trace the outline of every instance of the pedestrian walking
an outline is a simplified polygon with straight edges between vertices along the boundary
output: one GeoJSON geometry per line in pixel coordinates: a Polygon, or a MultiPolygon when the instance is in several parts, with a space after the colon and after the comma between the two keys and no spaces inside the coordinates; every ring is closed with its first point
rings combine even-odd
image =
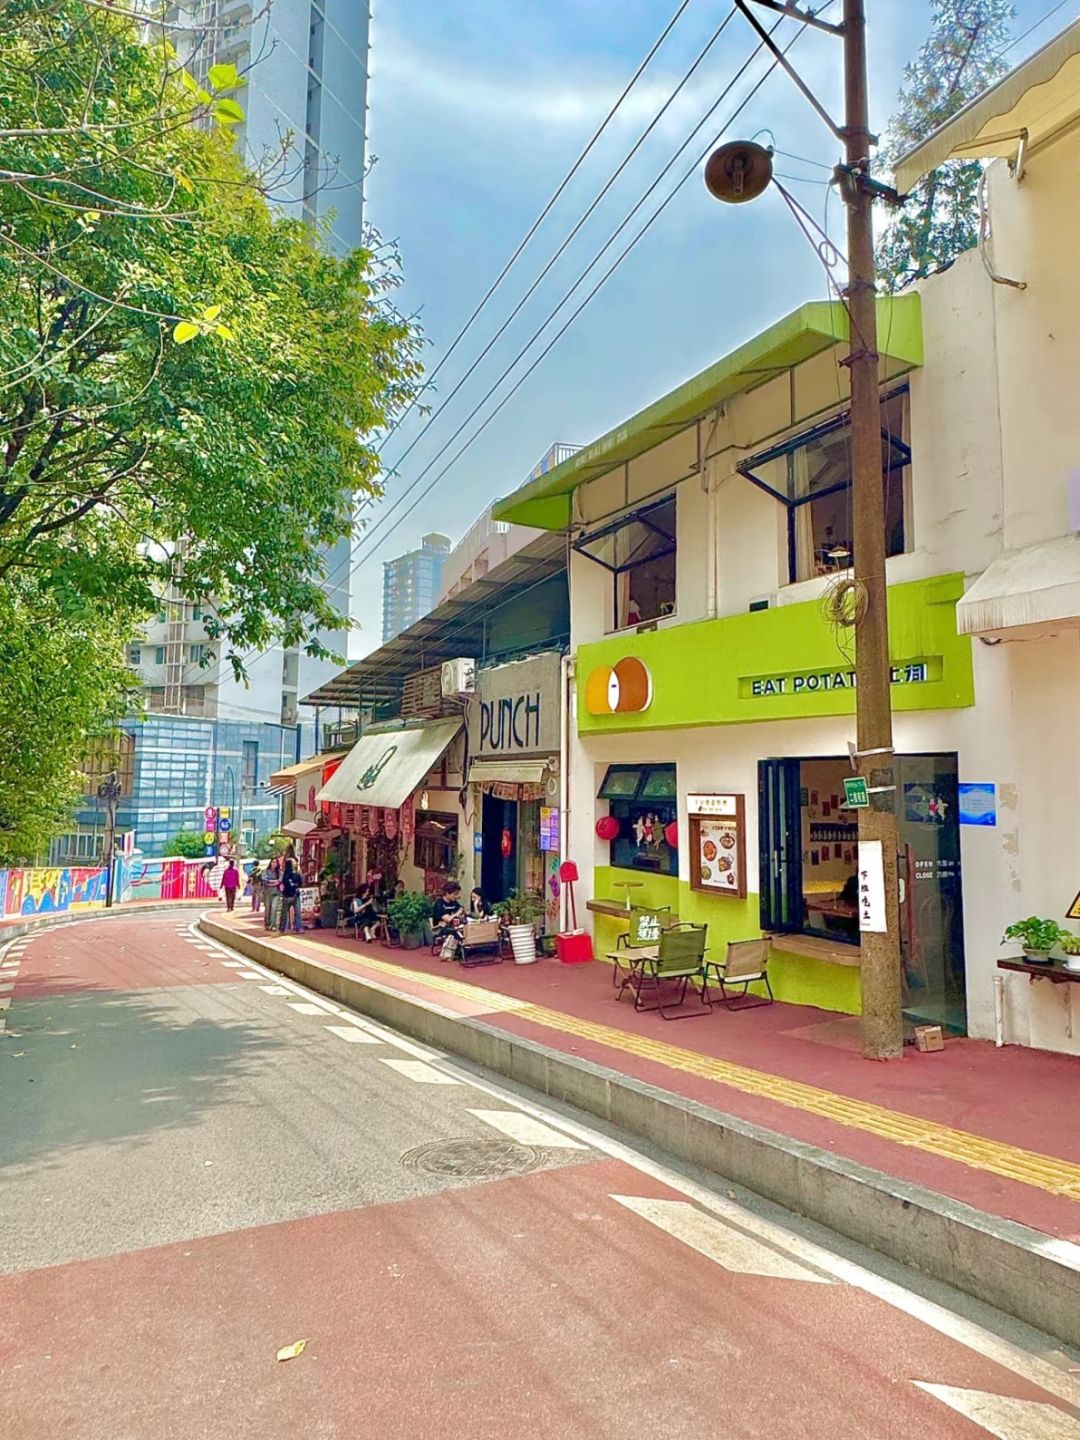
{"type": "Polygon", "coordinates": [[[303,886],[303,879],[296,861],[291,858],[286,860],[280,884],[281,906],[280,911],[279,930],[283,935],[288,928],[289,916],[291,911],[294,923],[293,927],[296,933],[302,933],[302,922],[300,893],[303,886]]]}
{"type": "Polygon", "coordinates": [[[227,912],[233,912],[235,904],[236,894],[241,882],[240,872],[235,860],[230,859],[222,875],[221,887],[224,894],[227,912]]]}

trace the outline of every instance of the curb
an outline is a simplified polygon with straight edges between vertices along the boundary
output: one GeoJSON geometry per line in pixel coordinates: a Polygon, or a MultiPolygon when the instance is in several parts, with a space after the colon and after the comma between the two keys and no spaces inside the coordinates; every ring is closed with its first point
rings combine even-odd
{"type": "Polygon", "coordinates": [[[178,911],[205,910],[208,903],[206,897],[195,900],[179,900],[163,902],[159,904],[149,903],[97,909],[52,912],[9,922],[0,922],[0,947],[25,935],[33,935],[61,925],[89,921],[122,918],[132,919],[141,916],[154,916],[178,911]]]}
{"type": "Polygon", "coordinates": [[[204,916],[198,927],[212,938],[317,992],[404,1033],[591,1114],[690,1163],[740,1185],[863,1245],[1012,1315],[1074,1346],[1080,1345],[1080,1248],[736,1117],[631,1078],[609,1068],[552,1049],[315,961],[296,956],[204,916]]]}

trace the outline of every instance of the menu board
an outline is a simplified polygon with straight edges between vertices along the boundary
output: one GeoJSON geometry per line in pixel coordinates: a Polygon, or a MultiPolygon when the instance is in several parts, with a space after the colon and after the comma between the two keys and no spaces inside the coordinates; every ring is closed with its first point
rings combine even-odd
{"type": "Polygon", "coordinates": [[[690,866],[690,883],[692,889],[712,894],[746,898],[745,830],[744,797],[740,794],[688,795],[687,802],[691,847],[690,866]]]}
{"type": "Polygon", "coordinates": [[[302,923],[309,927],[314,925],[320,914],[320,899],[318,887],[303,887],[300,892],[300,910],[302,923]]]}

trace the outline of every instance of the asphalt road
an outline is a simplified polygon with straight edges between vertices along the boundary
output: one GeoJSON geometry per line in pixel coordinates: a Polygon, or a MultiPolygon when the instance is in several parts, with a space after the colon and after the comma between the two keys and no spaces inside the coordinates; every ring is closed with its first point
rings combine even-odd
{"type": "Polygon", "coordinates": [[[234,957],[197,934],[186,916],[84,920],[0,950],[0,1429],[23,1440],[219,1440],[223,1437],[439,1440],[711,1440],[715,1437],[974,1440],[1080,1440],[1080,1369],[978,1325],[729,1198],[665,1168],[632,1146],[473,1073],[234,957]],[[303,1353],[279,1362],[278,1349],[303,1339],[303,1353]]]}

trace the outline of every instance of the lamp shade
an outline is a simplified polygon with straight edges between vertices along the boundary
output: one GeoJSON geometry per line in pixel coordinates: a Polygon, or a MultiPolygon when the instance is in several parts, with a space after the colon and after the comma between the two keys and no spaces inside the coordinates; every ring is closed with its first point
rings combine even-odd
{"type": "Polygon", "coordinates": [[[612,841],[619,835],[620,825],[618,819],[609,815],[598,820],[596,824],[596,833],[601,840],[612,841]]]}
{"type": "Polygon", "coordinates": [[[678,849],[678,830],[677,823],[673,821],[666,826],[664,832],[665,839],[668,845],[673,849],[678,849]]]}

